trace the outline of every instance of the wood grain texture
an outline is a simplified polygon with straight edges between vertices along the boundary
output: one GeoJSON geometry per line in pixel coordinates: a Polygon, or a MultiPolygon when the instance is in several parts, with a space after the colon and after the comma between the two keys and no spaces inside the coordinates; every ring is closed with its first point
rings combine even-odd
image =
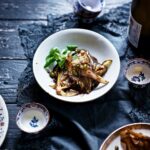
{"type": "MultiPolygon", "coordinates": [[[[35,0],[29,0],[25,1],[17,0],[13,1],[9,0],[1,0],[0,5],[0,19],[28,19],[33,20],[31,19],[37,20],[39,19],[44,20],[48,14],[52,14],[59,15],[65,14],[73,11],[73,6],[72,8],[73,2],[75,0],[58,0],[60,1],[52,0],[47,0],[41,1],[43,0],[38,0],[38,2],[35,0]]],[[[130,1],[132,0],[117,0],[109,1],[111,0],[106,0],[105,10],[106,12],[110,9],[121,5],[130,1]]]]}
{"type": "MultiPolygon", "coordinates": [[[[41,18],[45,20],[41,21],[38,19],[40,18],[35,15],[35,17],[34,14],[35,14],[34,9],[30,8],[33,4],[38,4],[39,6],[45,4],[55,7],[52,9],[50,7],[50,13],[54,14],[58,13],[63,14],[68,12],[72,11],[72,5],[71,1],[73,0],[62,0],[58,2],[47,0],[43,0],[45,1],[40,0],[36,3],[35,0],[30,1],[28,0],[24,2],[20,0],[14,0],[16,1],[8,0],[1,0],[0,5],[0,11],[3,10],[0,14],[0,18],[3,19],[1,16],[2,15],[4,16],[4,20],[1,20],[0,21],[0,59],[26,59],[24,55],[24,52],[22,47],[20,44],[20,39],[18,36],[18,32],[17,30],[19,25],[23,24],[34,23],[40,23],[47,24],[46,18],[45,18],[41,18]],[[17,8],[22,10],[31,12],[33,14],[26,14],[25,12],[16,10],[17,8]],[[9,6],[6,12],[2,12],[5,10],[7,4],[12,6],[10,8],[9,6]],[[30,6],[30,7],[26,8],[22,8],[20,7],[25,7],[23,3],[24,3],[30,6]],[[60,7],[64,7],[65,9],[65,11],[61,12],[59,11],[63,9],[60,7]],[[19,16],[20,14],[20,18],[18,18],[16,14],[16,11],[19,16]],[[26,20],[26,21],[23,19],[31,19],[31,21],[26,20]],[[16,20],[11,21],[8,19],[14,19],[16,20]],[[55,9],[56,12],[54,12],[53,13],[53,9],[55,9]],[[32,16],[33,15],[33,18],[29,18],[32,16]],[[14,15],[14,17],[13,17],[10,15],[14,15]],[[9,15],[9,17],[6,16],[9,15]],[[7,21],[5,21],[6,18],[7,21]],[[56,7],[53,6],[58,6],[56,7]]],[[[116,7],[124,3],[131,1],[132,0],[113,0],[115,1],[106,0],[106,4],[105,7],[104,12],[106,12],[112,8],[116,7]]],[[[46,12],[48,10],[46,9],[42,11],[46,12]]],[[[46,17],[46,14],[42,14],[45,16],[46,17]]]]}
{"type": "Polygon", "coordinates": [[[60,0],[58,1],[54,0],[50,0],[48,1],[44,0],[44,3],[42,0],[38,1],[38,2],[34,0],[30,1],[18,1],[20,0],[12,1],[8,0],[4,1],[4,0],[0,2],[0,19],[32,19],[36,20],[41,19],[41,20],[46,19],[48,14],[56,14],[54,15],[64,14],[72,11],[72,7],[70,5],[66,0],[60,0]]]}
{"type": "Polygon", "coordinates": [[[20,75],[23,71],[27,64],[27,61],[25,60],[0,60],[0,93],[5,99],[6,103],[14,103],[16,102],[16,98],[18,83],[18,79],[20,76],[20,75]]]}
{"type": "Polygon", "coordinates": [[[42,24],[47,25],[47,21],[0,21],[0,59],[26,59],[25,55],[24,57],[24,53],[23,49],[21,45],[20,39],[18,35],[18,29],[19,25],[26,24],[33,24],[31,23],[42,24]]]}

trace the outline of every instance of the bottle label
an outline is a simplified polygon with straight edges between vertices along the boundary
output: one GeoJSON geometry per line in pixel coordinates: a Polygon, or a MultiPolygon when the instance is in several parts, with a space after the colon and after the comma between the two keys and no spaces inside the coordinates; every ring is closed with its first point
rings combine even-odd
{"type": "Polygon", "coordinates": [[[138,46],[140,35],[142,27],[142,25],[137,22],[133,17],[131,13],[130,18],[130,23],[128,31],[128,38],[130,42],[133,46],[137,48],[138,46]]]}

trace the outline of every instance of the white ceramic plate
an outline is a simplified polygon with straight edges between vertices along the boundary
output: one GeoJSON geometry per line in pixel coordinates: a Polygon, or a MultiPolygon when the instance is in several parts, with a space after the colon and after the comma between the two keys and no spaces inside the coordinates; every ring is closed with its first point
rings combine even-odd
{"type": "Polygon", "coordinates": [[[6,105],[1,95],[0,96],[0,147],[1,147],[4,140],[5,139],[8,128],[9,121],[8,112],[6,105]]]}
{"type": "Polygon", "coordinates": [[[72,102],[84,102],[93,100],[103,95],[111,89],[115,83],[118,77],[120,69],[120,60],[117,52],[114,46],[105,38],[101,35],[95,32],[83,29],[66,29],[68,30],[63,30],[52,35],[47,38],[41,43],[36,52],[34,56],[33,63],[33,69],[34,75],[38,83],[43,89],[45,91],[55,98],[65,101],[72,102]],[[78,48],[82,48],[88,50],[92,55],[98,59],[98,61],[102,63],[102,62],[107,59],[111,59],[114,61],[105,75],[104,78],[109,81],[109,84],[102,86],[101,84],[92,91],[91,93],[87,94],[79,95],[71,97],[68,97],[57,95],[55,90],[49,86],[53,84],[53,80],[52,80],[49,75],[43,67],[45,63],[45,59],[48,54],[50,49],[54,47],[58,47],[60,49],[64,49],[68,44],[73,44],[78,45],[78,48]]]}
{"type": "Polygon", "coordinates": [[[100,148],[100,150],[115,150],[115,146],[118,146],[119,150],[123,150],[121,146],[120,137],[120,132],[127,129],[132,129],[134,132],[141,133],[146,136],[149,136],[150,138],[150,123],[132,123],[134,124],[129,124],[122,127],[116,130],[109,135],[103,143],[100,148]]]}

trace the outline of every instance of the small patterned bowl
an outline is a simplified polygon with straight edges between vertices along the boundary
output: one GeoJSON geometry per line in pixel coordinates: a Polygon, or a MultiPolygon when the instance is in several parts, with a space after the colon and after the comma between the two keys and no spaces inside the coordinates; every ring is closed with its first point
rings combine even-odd
{"type": "Polygon", "coordinates": [[[46,107],[38,103],[28,103],[24,105],[23,105],[19,111],[16,118],[16,123],[21,130],[27,133],[37,133],[42,130],[46,127],[49,121],[50,116],[49,112],[46,107]]]}
{"type": "Polygon", "coordinates": [[[89,23],[93,22],[95,18],[99,15],[103,8],[105,3],[104,2],[106,1],[102,0],[75,0],[74,5],[74,10],[75,14],[76,14],[81,18],[84,23],[89,23]]]}
{"type": "Polygon", "coordinates": [[[136,58],[131,60],[127,63],[127,66],[125,70],[125,76],[129,82],[130,83],[136,88],[142,88],[149,84],[150,82],[150,61],[140,58],[136,58]]]}

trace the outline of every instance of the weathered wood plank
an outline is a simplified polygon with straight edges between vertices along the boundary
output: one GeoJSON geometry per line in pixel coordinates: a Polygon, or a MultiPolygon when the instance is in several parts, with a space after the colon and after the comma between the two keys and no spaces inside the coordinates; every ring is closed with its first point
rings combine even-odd
{"type": "Polygon", "coordinates": [[[20,39],[18,35],[18,26],[24,24],[29,24],[33,23],[42,24],[46,25],[47,23],[47,21],[0,21],[0,59],[26,59],[26,56],[25,58],[23,49],[21,45],[20,39]]]}
{"type": "Polygon", "coordinates": [[[105,0],[106,3],[105,4],[104,13],[110,12],[108,11],[114,8],[118,7],[124,4],[132,1],[133,0],[105,0]]]}
{"type": "Polygon", "coordinates": [[[7,104],[7,106],[9,114],[9,127],[6,138],[1,148],[0,149],[11,149],[9,150],[15,149],[15,145],[18,138],[19,139],[20,136],[22,132],[20,130],[17,126],[16,123],[16,116],[19,109],[16,104],[7,104]]]}
{"type": "MultiPolygon", "coordinates": [[[[0,59],[25,59],[24,53],[23,49],[20,44],[20,38],[19,40],[17,29],[20,24],[35,23],[40,23],[47,24],[47,21],[21,21],[23,20],[17,21],[2,21],[1,19],[0,24],[0,59]]],[[[112,1],[106,0],[106,8],[104,9],[105,11],[109,10],[114,7],[117,6],[121,5],[122,3],[130,1],[131,0],[124,1],[126,0],[123,0],[119,1],[118,0],[112,1]]],[[[2,1],[0,5],[0,10],[3,9],[1,8],[3,3],[10,3],[10,1],[8,0],[4,1],[2,1]]],[[[13,2],[14,6],[16,2],[19,5],[21,5],[23,3],[19,0],[17,0],[13,2]]],[[[53,1],[44,0],[45,3],[53,3],[53,4],[57,5],[57,3],[55,4],[55,2],[53,1]]],[[[33,1],[25,1],[28,5],[33,4],[33,1]]],[[[9,13],[9,9],[8,8],[7,14],[3,13],[5,14],[3,15],[12,14],[14,13],[9,13]]],[[[24,17],[24,14],[19,13],[20,15],[24,17]]],[[[39,1],[40,4],[38,5],[41,5],[42,1],[39,1]]],[[[59,9],[59,7],[55,7],[55,9],[59,9]]],[[[0,15],[3,14],[2,12],[0,15]]]]}
{"type": "Polygon", "coordinates": [[[18,36],[16,31],[12,29],[10,29],[6,31],[0,31],[0,59],[14,59],[12,58],[19,59],[25,59],[23,48],[21,46],[19,36],[18,36]]]}
{"type": "Polygon", "coordinates": [[[31,23],[43,24],[47,25],[47,20],[14,20],[8,21],[10,20],[0,20],[0,31],[13,32],[17,30],[19,25],[26,24],[33,24],[31,23]]]}
{"type": "MultiPolygon", "coordinates": [[[[47,15],[50,14],[60,15],[68,13],[73,11],[72,4],[73,4],[73,0],[58,0],[60,1],[52,0],[47,0],[41,1],[43,0],[35,1],[37,0],[28,1],[30,0],[25,1],[15,0],[16,1],[6,0],[1,0],[0,7],[0,19],[46,19],[47,15]]],[[[119,6],[132,0],[117,0],[109,1],[111,0],[106,0],[105,10],[107,11],[112,8],[119,6]]]]}
{"type": "Polygon", "coordinates": [[[0,93],[3,97],[4,96],[6,103],[15,103],[16,101],[17,88],[18,84],[18,79],[20,76],[20,75],[23,71],[27,64],[27,61],[25,60],[0,60],[0,93]]]}
{"type": "Polygon", "coordinates": [[[18,0],[16,1],[11,1],[7,0],[5,1],[1,1],[0,6],[0,19],[46,19],[48,14],[62,14],[67,13],[72,11],[72,7],[70,7],[70,5],[66,0],[62,0],[58,1],[54,0],[44,1],[44,2],[40,0],[40,1],[20,1],[18,3],[18,0]]]}
{"type": "Polygon", "coordinates": [[[125,3],[131,2],[131,0],[105,0],[106,4],[106,6],[113,6],[117,7],[119,5],[123,5],[125,3]]]}

